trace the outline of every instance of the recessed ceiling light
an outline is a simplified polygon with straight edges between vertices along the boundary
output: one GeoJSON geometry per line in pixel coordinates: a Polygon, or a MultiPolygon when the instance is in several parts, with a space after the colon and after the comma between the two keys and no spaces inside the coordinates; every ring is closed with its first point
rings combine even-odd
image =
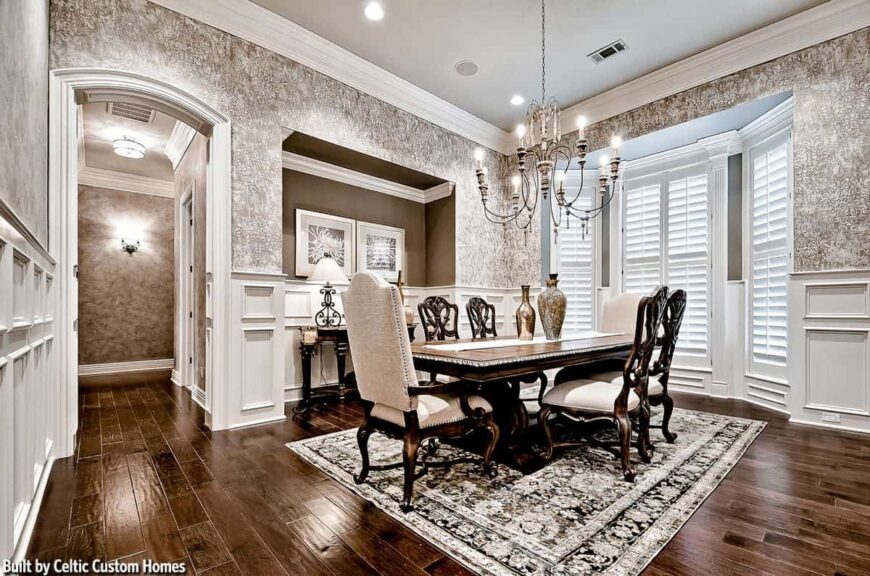
{"type": "Polygon", "coordinates": [[[511,98],[510,103],[515,106],[519,106],[523,104],[526,100],[520,95],[515,95],[511,98]]]}
{"type": "Polygon", "coordinates": [[[384,11],[380,3],[376,2],[371,2],[366,5],[364,12],[366,16],[370,20],[375,21],[379,21],[383,19],[384,15],[384,11]]]}
{"type": "Polygon", "coordinates": [[[459,75],[467,77],[475,75],[478,72],[479,68],[477,64],[470,60],[463,60],[455,63],[454,69],[459,75]]]}

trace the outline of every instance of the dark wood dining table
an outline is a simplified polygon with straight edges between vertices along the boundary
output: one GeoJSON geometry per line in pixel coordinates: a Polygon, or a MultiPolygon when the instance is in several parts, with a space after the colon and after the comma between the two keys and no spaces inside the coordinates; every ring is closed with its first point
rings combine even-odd
{"type": "Polygon", "coordinates": [[[525,403],[520,396],[520,382],[532,382],[542,371],[574,366],[593,365],[614,360],[627,359],[633,343],[633,335],[621,334],[582,339],[567,339],[555,341],[538,341],[494,347],[460,350],[452,349],[458,344],[498,341],[517,340],[512,337],[499,337],[475,340],[465,339],[436,342],[412,342],[412,353],[416,370],[455,377],[477,390],[491,402],[502,431],[501,447],[510,452],[511,465],[517,468],[528,467],[528,440],[523,433],[528,429],[529,416],[525,403]]]}

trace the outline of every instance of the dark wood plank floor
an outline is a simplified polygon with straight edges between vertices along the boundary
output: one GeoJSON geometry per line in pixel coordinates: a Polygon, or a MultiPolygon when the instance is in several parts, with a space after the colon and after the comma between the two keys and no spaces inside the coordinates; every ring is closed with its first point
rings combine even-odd
{"type": "MultiPolygon", "coordinates": [[[[343,575],[354,574],[439,575],[467,573],[460,565],[284,448],[285,442],[357,426],[363,414],[358,403],[333,404],[303,419],[235,431],[213,433],[204,428],[202,411],[161,372],[148,375],[91,379],[81,394],[81,429],[78,456],[55,462],[31,545],[30,558],[115,558],[183,561],[191,574],[232,574],[343,575]]],[[[647,575],[870,575],[870,440],[865,436],[792,425],[782,416],[742,402],[677,395],[678,406],[769,421],[769,425],[733,471],[646,570],[647,575]]]]}

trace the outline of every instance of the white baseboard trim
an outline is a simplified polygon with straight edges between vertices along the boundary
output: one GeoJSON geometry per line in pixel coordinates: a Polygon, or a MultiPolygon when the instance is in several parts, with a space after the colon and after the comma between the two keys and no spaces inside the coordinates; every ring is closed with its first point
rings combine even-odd
{"type": "Polygon", "coordinates": [[[174,368],[171,371],[170,380],[177,386],[182,386],[181,377],[180,373],[174,368]]]}
{"type": "Polygon", "coordinates": [[[197,386],[190,386],[188,388],[191,394],[191,397],[195,403],[199,405],[202,408],[207,411],[206,404],[206,395],[205,391],[197,386]]]}
{"type": "MultiPolygon", "coordinates": [[[[746,395],[748,396],[741,398],[737,398],[746,402],[762,408],[768,409],[775,412],[788,416],[792,416],[790,412],[787,408],[780,408],[772,406],[764,401],[762,401],[755,399],[750,395],[746,395]]],[[[770,402],[768,399],[766,402],[770,402]]]]}
{"type": "Polygon", "coordinates": [[[29,508],[26,519],[12,557],[13,562],[18,562],[24,559],[29,548],[30,541],[32,537],[34,528],[40,511],[47,484],[55,459],[52,455],[47,460],[44,465],[39,480],[36,492],[29,508]]]}
{"type": "Polygon", "coordinates": [[[111,374],[162,370],[168,370],[174,368],[174,358],[162,359],[100,364],[79,365],[78,372],[79,376],[92,375],[111,374]]]}
{"type": "Polygon", "coordinates": [[[286,420],[286,415],[281,415],[283,416],[269,417],[258,420],[249,421],[242,423],[229,426],[229,429],[236,429],[245,428],[267,424],[286,420]]]}
{"type": "Polygon", "coordinates": [[[845,426],[837,424],[832,424],[824,422],[820,422],[798,419],[793,417],[789,419],[789,424],[795,424],[814,427],[819,427],[827,429],[843,431],[844,432],[860,433],[865,435],[870,434],[870,429],[851,426],[845,426]]]}

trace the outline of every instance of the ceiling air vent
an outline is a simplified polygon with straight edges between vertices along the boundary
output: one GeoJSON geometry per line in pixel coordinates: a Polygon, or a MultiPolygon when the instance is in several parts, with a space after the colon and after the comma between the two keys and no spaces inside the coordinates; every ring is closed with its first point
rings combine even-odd
{"type": "Polygon", "coordinates": [[[155,112],[152,108],[138,104],[122,102],[108,102],[108,112],[113,115],[145,123],[151,123],[154,117],[155,112]]]}
{"type": "Polygon", "coordinates": [[[607,59],[627,50],[629,46],[621,39],[613,42],[589,54],[588,56],[596,65],[607,59]]]}

